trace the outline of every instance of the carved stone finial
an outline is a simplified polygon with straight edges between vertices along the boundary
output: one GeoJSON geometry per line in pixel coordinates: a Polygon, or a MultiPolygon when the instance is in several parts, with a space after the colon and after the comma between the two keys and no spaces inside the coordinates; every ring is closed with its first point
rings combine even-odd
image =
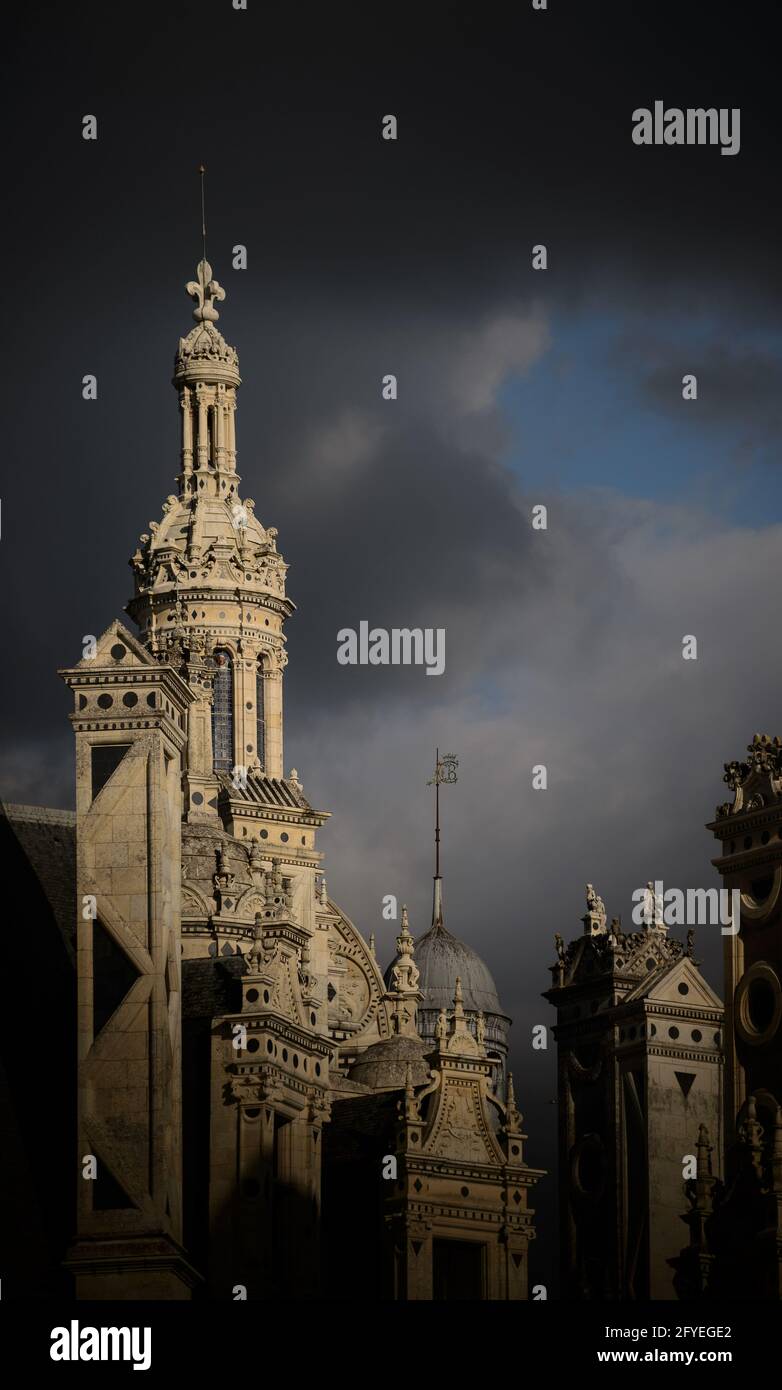
{"type": "Polygon", "coordinates": [[[409,919],[407,907],[403,905],[400,932],[396,940],[397,948],[399,955],[413,955],[414,941],[409,929],[409,919]]]}
{"type": "Polygon", "coordinates": [[[605,906],[601,896],[596,891],[592,883],[587,883],[586,888],[586,904],[587,910],[583,918],[584,926],[586,935],[593,935],[605,933],[607,916],[605,906]]]}
{"type": "Polygon", "coordinates": [[[186,289],[187,293],[196,301],[197,305],[193,312],[193,318],[197,323],[218,321],[219,313],[213,304],[225,299],[225,292],[218,282],[212,278],[212,269],[207,260],[201,260],[198,264],[196,274],[198,280],[188,282],[186,289]]]}

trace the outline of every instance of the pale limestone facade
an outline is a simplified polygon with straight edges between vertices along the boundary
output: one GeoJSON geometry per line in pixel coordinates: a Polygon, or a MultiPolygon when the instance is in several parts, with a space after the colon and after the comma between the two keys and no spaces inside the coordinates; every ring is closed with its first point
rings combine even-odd
{"type": "Polygon", "coordinates": [[[179,344],[173,376],[181,413],[180,474],[159,522],[150,522],[131,561],[136,590],[127,607],[140,636],[115,621],[77,665],[60,673],[73,693],[76,742],[79,1068],[78,1231],[68,1258],[81,1298],[215,1298],[313,1297],[323,1285],[323,1178],[338,1187],[336,1147],[327,1139],[335,1111],[361,1130],[368,1101],[373,1138],[352,1148],[360,1189],[326,1221],[335,1260],[344,1239],[377,1242],[382,1279],[398,1298],[527,1297],[527,1250],[534,1233],[527,1192],[541,1174],[525,1166],[512,1082],[497,1090],[498,1058],[487,1054],[483,1014],[466,1017],[454,970],[451,1009],[441,1008],[435,1047],[418,1033],[418,972],[406,916],[387,982],[366,939],[328,895],[316,836],[329,815],[310,806],[295,768],[285,777],[283,759],[284,623],[293,612],[274,528],[265,528],[240,494],[236,444],[238,357],[216,327],[223,291],[205,260],[186,289],[195,301],[195,326],[179,344]],[[386,1151],[398,1158],[399,1180],[387,1183],[380,1164],[386,1151]],[[416,1058],[415,1076],[401,1055],[411,1046],[416,1058]],[[97,1181],[83,1176],[87,1158],[97,1165],[97,1181]]]}

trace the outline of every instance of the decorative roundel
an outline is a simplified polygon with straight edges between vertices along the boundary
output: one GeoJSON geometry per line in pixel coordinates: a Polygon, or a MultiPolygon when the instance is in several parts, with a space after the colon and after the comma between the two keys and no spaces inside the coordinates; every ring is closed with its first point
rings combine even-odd
{"type": "Polygon", "coordinates": [[[113,660],[120,661],[127,655],[127,649],[122,643],[115,643],[110,650],[110,654],[113,660]]]}
{"type": "Polygon", "coordinates": [[[761,920],[767,917],[777,905],[782,885],[782,867],[777,865],[772,874],[753,880],[748,886],[748,891],[741,891],[741,915],[753,921],[761,920]]]}
{"type": "Polygon", "coordinates": [[[595,1134],[588,1134],[578,1141],[571,1152],[571,1177],[573,1189],[581,1198],[595,1202],[601,1199],[606,1189],[607,1168],[604,1146],[599,1136],[595,1134]]]}
{"type": "Polygon", "coordinates": [[[767,962],[755,962],[740,980],[735,997],[735,1017],[737,1029],[743,1041],[753,1046],[761,1046],[769,1042],[776,1034],[782,1021],[782,986],[775,970],[767,962]]]}

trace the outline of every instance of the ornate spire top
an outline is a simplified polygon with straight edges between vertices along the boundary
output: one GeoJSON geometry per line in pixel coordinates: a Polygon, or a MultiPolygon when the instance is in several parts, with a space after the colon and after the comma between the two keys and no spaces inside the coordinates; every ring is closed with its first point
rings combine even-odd
{"type": "Polygon", "coordinates": [[[403,904],[400,932],[396,939],[397,950],[400,955],[412,955],[414,948],[414,940],[409,929],[409,919],[407,906],[403,904]]]}
{"type": "Polygon", "coordinates": [[[396,1006],[398,996],[414,996],[416,1001],[421,997],[418,991],[420,973],[414,961],[414,939],[409,929],[408,907],[403,906],[400,931],[396,938],[397,956],[392,968],[392,992],[396,1006]]]}
{"type": "Polygon", "coordinates": [[[225,300],[225,292],[218,282],[212,278],[212,267],[206,259],[202,259],[198,264],[196,272],[197,280],[188,282],[186,288],[187,294],[197,302],[197,306],[193,312],[193,318],[198,323],[207,322],[217,322],[219,314],[213,303],[225,300]]]}
{"type": "Polygon", "coordinates": [[[440,785],[444,783],[451,784],[457,781],[458,758],[452,754],[439,755],[439,747],[436,751],[436,764],[434,776],[426,785],[435,785],[436,791],[435,859],[432,927],[444,929],[442,894],[442,880],[440,872],[440,838],[439,799],[440,785]]]}

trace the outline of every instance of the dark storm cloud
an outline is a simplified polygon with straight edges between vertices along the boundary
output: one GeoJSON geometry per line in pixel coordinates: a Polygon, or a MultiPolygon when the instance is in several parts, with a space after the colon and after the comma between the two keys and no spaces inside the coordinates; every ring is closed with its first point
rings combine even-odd
{"type": "Polygon", "coordinates": [[[688,351],[671,342],[659,351],[657,364],[648,371],[643,385],[655,407],[680,416],[681,384],[684,373],[695,374],[698,380],[698,412],[703,423],[718,427],[725,424],[739,425],[741,429],[766,439],[779,438],[782,427],[782,356],[756,350],[744,350],[720,343],[701,348],[693,347],[688,351]]]}

